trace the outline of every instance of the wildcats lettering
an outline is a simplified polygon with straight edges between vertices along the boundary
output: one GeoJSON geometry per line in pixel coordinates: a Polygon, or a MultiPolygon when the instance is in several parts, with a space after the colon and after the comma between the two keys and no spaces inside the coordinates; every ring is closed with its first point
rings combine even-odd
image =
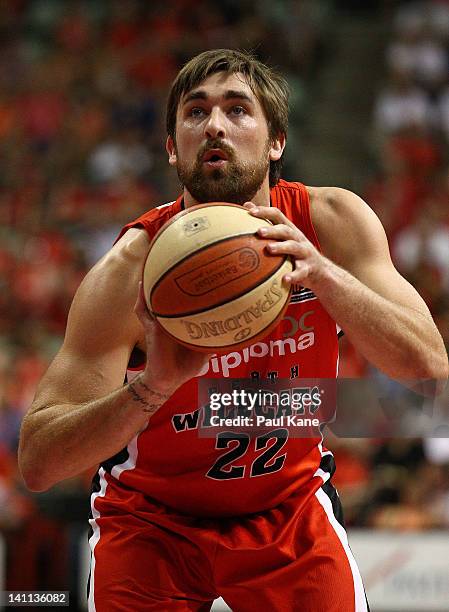
{"type": "Polygon", "coordinates": [[[188,430],[198,429],[198,423],[200,410],[198,409],[193,412],[189,413],[175,414],[172,418],[172,424],[176,433],[188,430]]]}
{"type": "Polygon", "coordinates": [[[207,320],[196,323],[186,320],[181,320],[191,340],[195,340],[223,335],[231,331],[235,331],[240,328],[246,326],[263,315],[277,304],[282,297],[282,291],[278,284],[275,280],[270,287],[264,294],[264,299],[260,299],[242,311],[224,320],[207,320]]]}

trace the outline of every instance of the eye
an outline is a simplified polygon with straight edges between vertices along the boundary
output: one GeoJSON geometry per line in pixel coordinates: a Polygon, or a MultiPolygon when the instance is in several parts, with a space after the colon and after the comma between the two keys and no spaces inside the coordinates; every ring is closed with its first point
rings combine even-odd
{"type": "Polygon", "coordinates": [[[236,105],[238,106],[233,106],[231,110],[231,113],[235,115],[242,115],[245,113],[245,109],[241,106],[240,106],[236,105]]]}
{"type": "Polygon", "coordinates": [[[189,112],[190,116],[195,117],[202,117],[204,113],[204,111],[202,108],[198,107],[193,107],[189,112]]]}

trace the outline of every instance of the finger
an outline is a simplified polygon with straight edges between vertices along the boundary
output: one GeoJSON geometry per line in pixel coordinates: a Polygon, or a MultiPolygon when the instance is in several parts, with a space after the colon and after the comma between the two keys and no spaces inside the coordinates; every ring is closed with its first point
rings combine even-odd
{"type": "Polygon", "coordinates": [[[148,320],[155,320],[152,314],[149,310],[145,298],[142,281],[139,281],[139,286],[137,299],[134,308],[135,313],[141,321],[143,323],[148,320]]]}
{"type": "Polygon", "coordinates": [[[311,271],[311,267],[308,263],[303,261],[299,262],[297,260],[294,271],[290,272],[283,276],[282,281],[289,285],[292,284],[302,284],[305,279],[310,275],[311,271]]]}
{"type": "Polygon", "coordinates": [[[308,240],[301,231],[295,227],[291,227],[287,225],[283,224],[278,224],[273,226],[265,227],[267,226],[262,227],[257,230],[257,234],[263,238],[279,240],[289,240],[287,239],[296,240],[308,240]]]}
{"type": "Polygon", "coordinates": [[[139,280],[138,287],[138,292],[136,301],[134,307],[134,312],[140,319],[140,317],[143,313],[143,309],[142,298],[143,290],[142,285],[144,284],[140,281],[139,280]]]}
{"type": "Polygon", "coordinates": [[[311,245],[306,242],[299,242],[296,240],[284,240],[284,241],[269,243],[266,248],[269,253],[279,255],[289,255],[296,259],[304,259],[311,255],[311,245]]]}
{"type": "Polygon", "coordinates": [[[297,229],[295,225],[278,209],[274,207],[263,207],[257,206],[252,208],[248,211],[251,215],[269,220],[274,224],[284,224],[297,229]]]}
{"type": "Polygon", "coordinates": [[[248,201],[243,204],[243,207],[249,210],[249,209],[254,208],[256,207],[254,203],[250,201],[248,201]]]}

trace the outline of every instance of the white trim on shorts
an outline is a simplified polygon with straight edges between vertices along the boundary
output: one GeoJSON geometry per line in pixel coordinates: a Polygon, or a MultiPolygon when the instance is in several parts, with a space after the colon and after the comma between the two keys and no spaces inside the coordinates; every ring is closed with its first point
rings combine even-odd
{"type": "MultiPolygon", "coordinates": [[[[89,540],[89,544],[91,549],[91,563],[88,602],[88,608],[89,612],[96,612],[94,597],[94,584],[95,558],[94,549],[100,538],[100,529],[97,520],[100,516],[99,512],[95,507],[95,501],[98,496],[104,497],[106,493],[106,489],[108,484],[105,475],[106,471],[101,466],[98,471],[100,483],[100,491],[92,493],[91,498],[91,503],[92,519],[89,520],[93,534],[89,540]]],[[[111,475],[117,479],[119,479],[122,472],[135,469],[138,453],[138,448],[137,443],[138,433],[127,446],[128,458],[125,462],[115,465],[111,471],[111,475]]]]}
{"type": "Polygon", "coordinates": [[[346,531],[338,521],[334,514],[331,501],[327,494],[321,488],[316,491],[315,496],[323,508],[326,514],[328,519],[341,543],[346,554],[349,563],[353,578],[355,601],[355,612],[368,612],[367,602],[361,576],[356,562],[348,543],[346,531]]]}
{"type": "Polygon", "coordinates": [[[111,470],[111,474],[114,478],[119,479],[122,472],[130,470],[134,470],[136,466],[138,454],[138,445],[137,445],[139,434],[137,434],[130,442],[127,446],[126,449],[128,453],[128,458],[124,463],[114,465],[111,470]]]}
{"type": "Polygon", "coordinates": [[[96,612],[96,608],[94,598],[94,585],[95,563],[95,558],[94,549],[100,538],[100,528],[96,521],[100,517],[100,513],[95,507],[95,501],[97,497],[104,497],[106,493],[107,481],[105,477],[105,470],[101,467],[98,472],[100,481],[100,490],[91,494],[91,505],[92,517],[89,522],[93,531],[92,535],[89,539],[89,543],[91,550],[91,559],[88,600],[88,608],[89,612],[96,612]]]}

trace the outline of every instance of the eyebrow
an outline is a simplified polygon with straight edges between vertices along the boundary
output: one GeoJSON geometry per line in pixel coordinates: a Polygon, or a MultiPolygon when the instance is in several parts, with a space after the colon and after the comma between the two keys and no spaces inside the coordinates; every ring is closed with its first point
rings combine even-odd
{"type": "MultiPolygon", "coordinates": [[[[243,91],[235,90],[227,90],[223,96],[224,100],[237,99],[244,100],[252,104],[254,103],[253,99],[249,95],[243,91]]],[[[204,90],[195,90],[190,92],[184,97],[183,104],[196,100],[207,100],[209,97],[204,90]]]]}

